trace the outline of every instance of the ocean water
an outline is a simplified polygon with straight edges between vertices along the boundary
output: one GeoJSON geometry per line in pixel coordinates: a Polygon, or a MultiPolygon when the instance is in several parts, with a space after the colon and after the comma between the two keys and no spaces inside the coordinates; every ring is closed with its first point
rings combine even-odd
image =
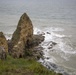
{"type": "MultiPolygon", "coordinates": [[[[52,66],[48,64],[48,62],[56,64],[58,66],[59,66],[56,70],[53,66],[53,69],[57,72],[62,72],[64,71],[70,74],[71,75],[76,75],[76,0],[0,0],[0,31],[4,32],[5,35],[7,39],[10,39],[12,36],[12,34],[16,28],[19,20],[20,16],[25,12],[29,15],[32,21],[34,28],[34,34],[44,34],[45,38],[44,42],[41,44],[40,45],[44,48],[43,53],[44,51],[44,56],[45,58],[49,57],[51,59],[45,59],[45,61],[44,66],[45,64],[45,63],[50,66],[52,66]],[[49,49],[48,47],[50,47],[51,43],[51,41],[55,42],[58,44],[53,47],[54,48],[49,49]]],[[[66,75],[65,72],[64,75],[66,75]]]]}

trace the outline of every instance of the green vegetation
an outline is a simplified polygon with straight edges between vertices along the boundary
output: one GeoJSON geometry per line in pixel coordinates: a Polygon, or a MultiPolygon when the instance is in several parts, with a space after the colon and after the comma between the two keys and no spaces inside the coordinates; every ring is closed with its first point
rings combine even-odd
{"type": "Polygon", "coordinates": [[[0,75],[62,75],[60,74],[56,74],[55,72],[51,71],[48,70],[39,63],[35,61],[35,60],[30,58],[26,59],[22,58],[18,59],[15,59],[10,56],[9,57],[8,55],[6,60],[0,60],[0,75]]]}

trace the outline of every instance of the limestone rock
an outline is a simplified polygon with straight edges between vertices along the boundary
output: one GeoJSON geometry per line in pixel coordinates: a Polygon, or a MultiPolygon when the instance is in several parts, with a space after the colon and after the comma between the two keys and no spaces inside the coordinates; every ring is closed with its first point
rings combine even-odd
{"type": "Polygon", "coordinates": [[[0,33],[0,59],[5,59],[6,55],[6,54],[8,51],[8,46],[7,41],[5,37],[1,31],[0,33]]]}
{"type": "Polygon", "coordinates": [[[23,57],[25,52],[25,47],[27,43],[28,41],[28,43],[32,40],[33,32],[33,27],[32,23],[30,19],[26,13],[24,13],[21,17],[18,24],[17,28],[13,34],[11,41],[12,43],[12,56],[15,57],[20,58],[18,57],[23,57]]]}

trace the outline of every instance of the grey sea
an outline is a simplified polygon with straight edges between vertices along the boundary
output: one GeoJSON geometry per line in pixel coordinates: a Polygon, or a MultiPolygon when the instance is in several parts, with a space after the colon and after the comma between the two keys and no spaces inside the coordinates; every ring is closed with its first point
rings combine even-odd
{"type": "Polygon", "coordinates": [[[68,73],[70,75],[76,75],[76,0],[0,0],[0,31],[4,32],[5,35],[7,39],[10,39],[12,36],[12,34],[16,28],[20,17],[25,11],[28,14],[32,21],[34,28],[34,34],[45,33],[45,41],[41,44],[44,48],[43,53],[44,51],[44,58],[49,57],[48,61],[46,58],[45,60],[48,64],[48,62],[53,63],[60,67],[60,70],[59,68],[55,69],[57,70],[53,69],[57,72],[61,72],[65,71],[64,75],[68,75],[65,73],[68,73]],[[47,48],[50,46],[50,41],[56,42],[58,44],[56,45],[51,49],[47,48]],[[51,33],[49,34],[46,33],[51,33]]]}

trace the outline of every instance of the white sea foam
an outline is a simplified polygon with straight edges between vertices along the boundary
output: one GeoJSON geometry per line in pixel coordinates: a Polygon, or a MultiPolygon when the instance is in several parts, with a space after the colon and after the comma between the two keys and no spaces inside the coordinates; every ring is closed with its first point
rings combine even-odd
{"type": "Polygon", "coordinates": [[[73,48],[65,43],[61,42],[60,41],[59,47],[61,50],[62,51],[66,54],[75,54],[76,52],[73,48]]]}
{"type": "MultiPolygon", "coordinates": [[[[53,49],[47,49],[50,47],[51,43],[51,41],[58,43],[56,44],[58,45],[54,48],[53,48],[56,54],[57,52],[58,56],[59,54],[61,58],[66,60],[70,60],[69,59],[72,54],[76,54],[76,52],[72,47],[65,43],[67,42],[63,42],[66,40],[64,40],[65,36],[66,38],[70,37],[66,35],[61,34],[63,35],[59,34],[57,34],[56,31],[64,31],[64,29],[60,28],[50,27],[52,28],[46,28],[41,30],[36,28],[35,27],[34,34],[43,34],[41,35],[45,36],[45,40],[44,41],[41,45],[44,49],[43,51],[44,53],[44,57],[50,57],[50,59],[53,60],[53,58],[51,58],[53,56],[51,56],[49,51],[53,49]]],[[[55,61],[56,61],[56,60],[55,59],[55,61]]]]}
{"type": "Polygon", "coordinates": [[[57,72],[63,73],[63,75],[70,75],[65,72],[69,72],[65,69],[65,71],[59,66],[55,65],[58,64],[60,62],[61,63],[65,61],[65,62],[69,61],[71,56],[74,54],[76,54],[76,50],[74,50],[72,46],[71,46],[67,43],[68,41],[64,39],[68,38],[67,39],[72,36],[69,35],[69,36],[62,34],[56,33],[56,31],[64,31],[64,29],[58,28],[60,29],[56,28],[55,28],[51,27],[53,28],[46,28],[41,30],[36,28],[35,30],[35,34],[43,34],[41,35],[45,36],[45,38],[44,42],[43,42],[40,44],[43,48],[44,56],[43,54],[44,58],[45,59],[40,59],[39,62],[40,62],[45,66],[48,68],[49,68],[57,72]],[[57,43],[55,47],[55,45],[52,47],[51,48],[52,42],[52,41],[56,43],[57,43]]]}
{"type": "Polygon", "coordinates": [[[36,28],[34,28],[34,34],[41,34],[42,32],[40,29],[36,28]]]}
{"type": "Polygon", "coordinates": [[[12,38],[12,34],[4,34],[7,40],[12,38]]]}

